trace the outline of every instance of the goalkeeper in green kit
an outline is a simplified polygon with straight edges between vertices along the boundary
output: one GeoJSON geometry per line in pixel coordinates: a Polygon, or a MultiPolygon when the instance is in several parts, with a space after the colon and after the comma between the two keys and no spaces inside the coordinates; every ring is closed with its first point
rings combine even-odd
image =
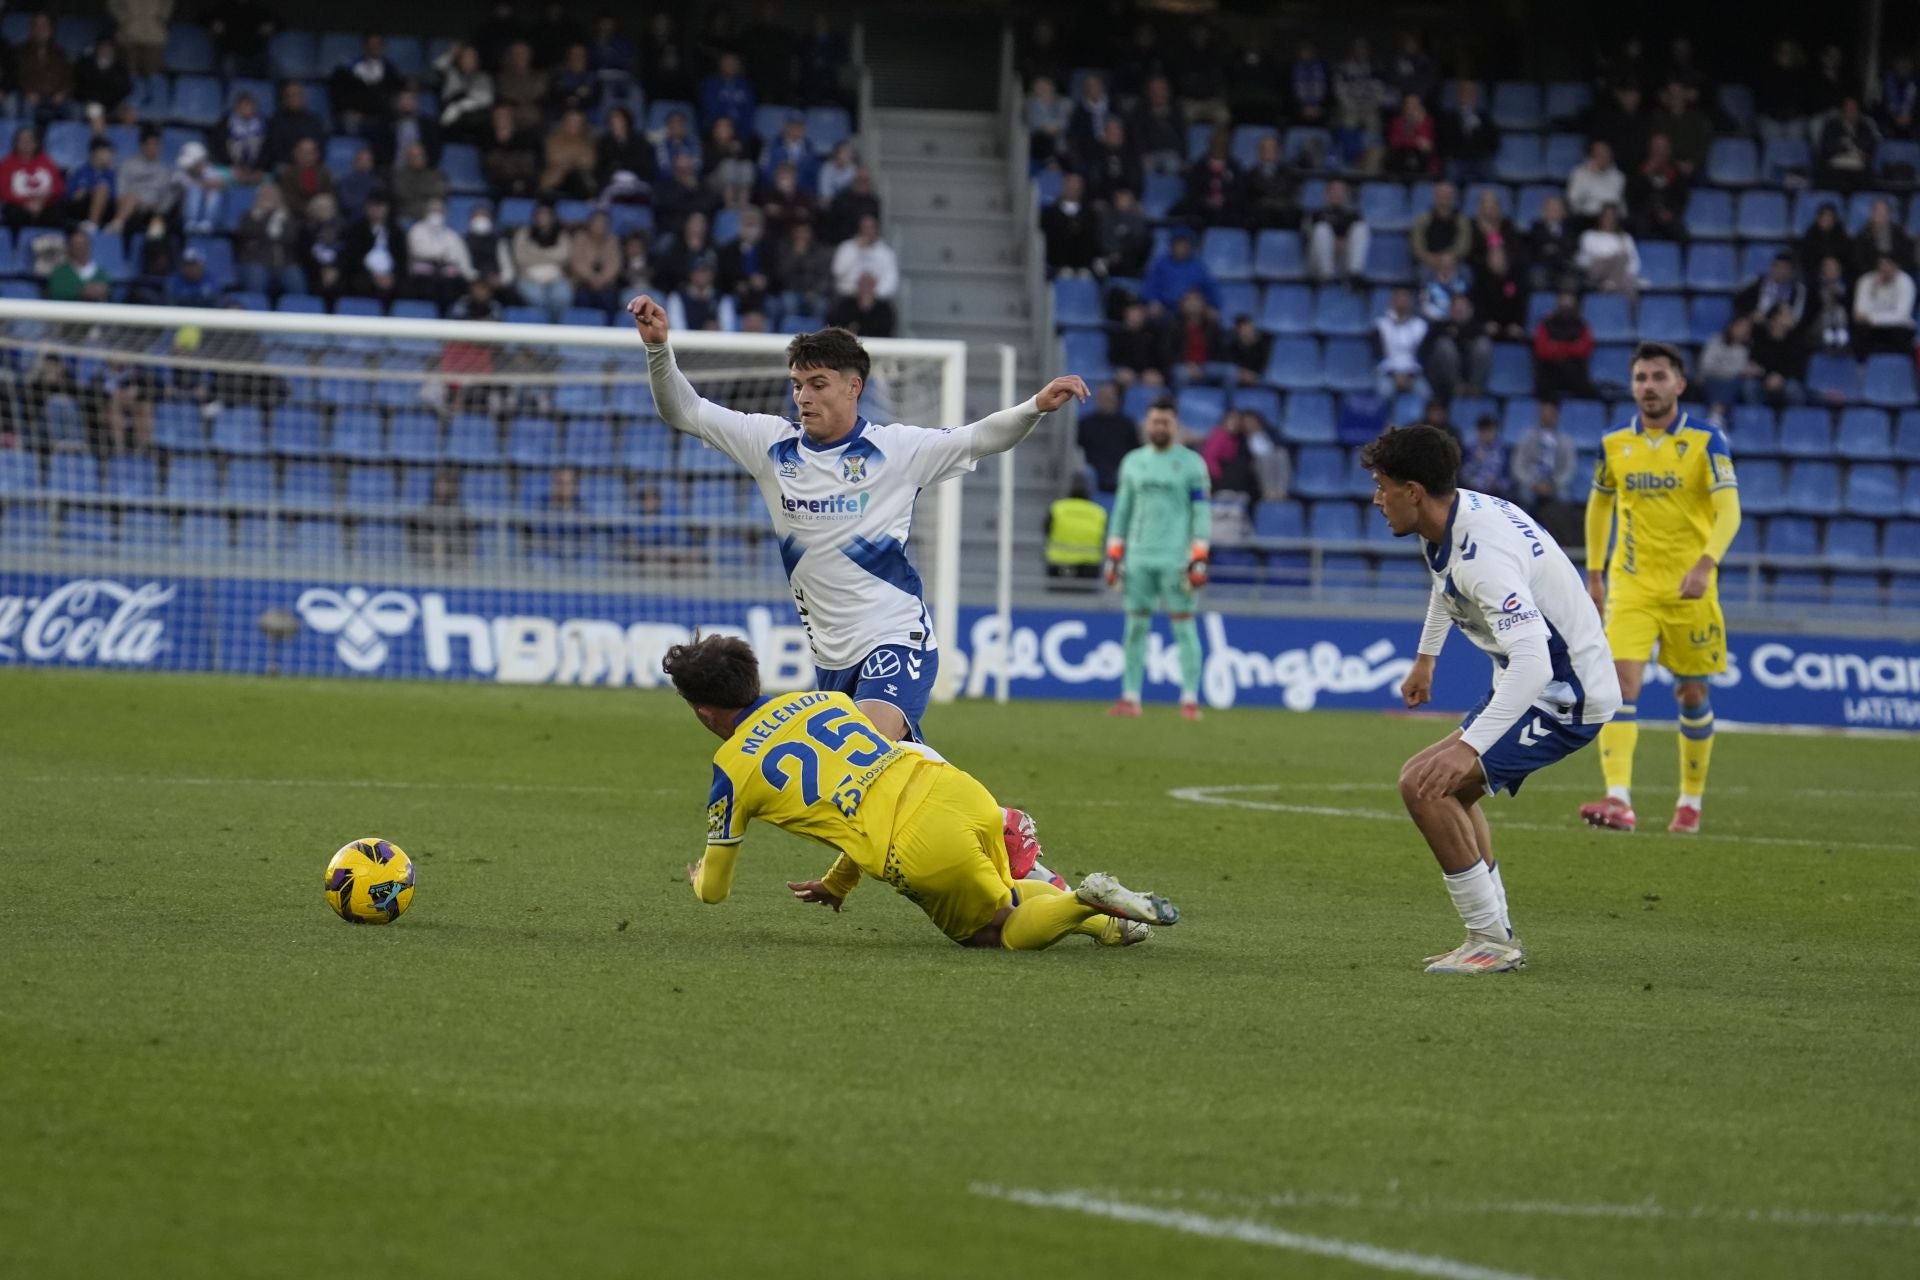
{"type": "Polygon", "coordinates": [[[1127,616],[1124,641],[1125,665],[1122,694],[1109,715],[1138,718],[1153,612],[1169,614],[1181,669],[1181,712],[1185,719],[1198,720],[1202,657],[1194,614],[1196,593],[1206,580],[1211,520],[1209,471],[1200,454],[1178,443],[1179,426],[1173,402],[1163,397],[1150,407],[1144,425],[1147,445],[1128,454],[1122,462],[1107,548],[1106,579],[1109,588],[1123,581],[1127,616]]]}

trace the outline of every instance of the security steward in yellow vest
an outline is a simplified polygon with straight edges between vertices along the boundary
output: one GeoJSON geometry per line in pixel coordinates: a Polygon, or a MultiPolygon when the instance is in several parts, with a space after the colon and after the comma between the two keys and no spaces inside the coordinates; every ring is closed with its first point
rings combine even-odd
{"type": "Polygon", "coordinates": [[[1085,477],[1075,476],[1068,494],[1052,503],[1048,513],[1046,558],[1048,576],[1056,578],[1095,578],[1102,562],[1107,515],[1102,507],[1090,499],[1085,477]]]}

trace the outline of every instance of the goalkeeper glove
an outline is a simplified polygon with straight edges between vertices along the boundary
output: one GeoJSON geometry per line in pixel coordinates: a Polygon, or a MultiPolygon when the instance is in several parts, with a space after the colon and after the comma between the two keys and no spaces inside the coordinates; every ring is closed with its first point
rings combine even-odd
{"type": "Polygon", "coordinates": [[[1193,589],[1198,590],[1206,585],[1208,577],[1208,563],[1209,549],[1207,544],[1196,542],[1191,549],[1191,557],[1187,572],[1188,582],[1193,589]]]}
{"type": "Polygon", "coordinates": [[[1116,587],[1120,581],[1124,548],[1124,543],[1113,539],[1107,546],[1104,576],[1106,586],[1110,589],[1116,587]]]}

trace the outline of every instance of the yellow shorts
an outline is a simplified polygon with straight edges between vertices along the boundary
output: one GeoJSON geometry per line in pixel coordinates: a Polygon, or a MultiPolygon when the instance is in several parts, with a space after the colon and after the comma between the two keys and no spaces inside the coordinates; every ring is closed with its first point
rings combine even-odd
{"type": "Polygon", "coordinates": [[[1715,590],[1698,599],[1655,601],[1608,595],[1604,632],[1616,660],[1645,661],[1653,658],[1657,641],[1659,663],[1679,679],[1702,678],[1727,671],[1725,620],[1715,590]]]}
{"type": "Polygon", "coordinates": [[[926,782],[915,779],[901,797],[892,842],[885,857],[883,879],[902,895],[919,906],[942,932],[955,941],[963,941],[993,921],[999,911],[1013,904],[1013,886],[1004,842],[1002,809],[984,786],[964,771],[947,764],[923,765],[926,782]]]}

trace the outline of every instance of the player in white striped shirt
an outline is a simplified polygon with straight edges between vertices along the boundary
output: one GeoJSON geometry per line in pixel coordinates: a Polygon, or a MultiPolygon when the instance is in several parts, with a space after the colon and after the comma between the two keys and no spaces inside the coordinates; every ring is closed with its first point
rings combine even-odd
{"type": "Polygon", "coordinates": [[[1398,781],[1403,800],[1443,870],[1451,898],[1468,930],[1459,948],[1427,959],[1428,973],[1487,973],[1524,968],[1524,948],[1514,933],[1481,799],[1502,790],[1515,794],[1526,777],[1590,743],[1620,705],[1620,688],[1603,627],[1581,575],[1556,542],[1523,511],[1496,497],[1456,487],[1461,454],[1451,435],[1432,426],[1388,430],[1361,452],[1377,484],[1373,500],[1397,537],[1417,533],[1433,585],[1417,659],[1401,690],[1409,709],[1430,701],[1434,666],[1450,627],[1457,627],[1494,661],[1494,681],[1487,695],[1454,732],[1406,762],[1398,781]]]}

